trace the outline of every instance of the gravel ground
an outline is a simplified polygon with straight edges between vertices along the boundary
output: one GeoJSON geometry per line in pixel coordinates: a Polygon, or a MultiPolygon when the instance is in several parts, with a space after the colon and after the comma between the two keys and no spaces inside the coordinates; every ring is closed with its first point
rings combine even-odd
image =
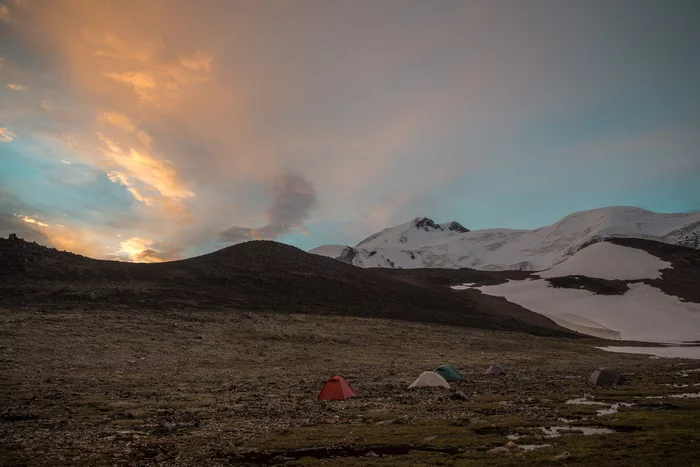
{"type": "Polygon", "coordinates": [[[397,463],[433,464],[548,463],[566,451],[578,464],[605,465],[598,456],[601,452],[616,453],[617,464],[693,465],[689,459],[700,458],[700,447],[692,441],[700,424],[700,399],[647,397],[700,392],[700,361],[650,358],[644,355],[611,354],[592,348],[604,341],[539,337],[522,333],[490,331],[376,319],[254,313],[137,311],[133,312],[0,310],[0,465],[217,465],[267,463],[337,463],[340,457],[348,463],[387,465],[397,463]],[[422,372],[450,362],[467,377],[448,390],[407,390],[407,386],[422,372]],[[319,402],[315,399],[326,378],[338,373],[347,376],[359,396],[344,402],[319,402]],[[616,434],[595,436],[569,435],[544,442],[538,427],[563,424],[611,427],[616,434]],[[592,389],[586,379],[595,368],[616,363],[630,383],[615,389],[592,389]],[[634,403],[615,414],[597,417],[600,406],[565,404],[566,400],[587,397],[597,401],[634,403]],[[508,442],[507,434],[521,434],[524,444],[550,443],[552,448],[488,452],[508,442]],[[500,363],[509,374],[499,378],[482,376],[489,363],[500,363]]]}

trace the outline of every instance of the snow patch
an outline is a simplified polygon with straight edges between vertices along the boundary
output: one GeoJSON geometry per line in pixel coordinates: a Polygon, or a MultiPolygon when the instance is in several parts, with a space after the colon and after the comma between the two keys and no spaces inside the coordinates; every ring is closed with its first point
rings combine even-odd
{"type": "Polygon", "coordinates": [[[457,290],[465,290],[471,288],[476,284],[474,283],[463,283],[465,284],[451,286],[452,289],[457,290]]]}
{"type": "Polygon", "coordinates": [[[596,337],[654,342],[680,342],[697,340],[700,333],[700,304],[684,302],[674,296],[668,295],[656,288],[642,283],[629,284],[629,290],[623,295],[598,295],[589,291],[577,289],[553,288],[545,279],[517,281],[510,280],[506,283],[492,286],[486,286],[475,288],[485,294],[504,297],[509,301],[546,316],[566,328],[596,337]]]}
{"type": "Polygon", "coordinates": [[[654,347],[638,347],[609,346],[605,347],[595,347],[605,351],[623,353],[644,354],[648,354],[659,357],[670,358],[700,359],[700,346],[654,347]]]}
{"type": "Polygon", "coordinates": [[[672,268],[671,263],[662,260],[642,250],[613,244],[606,242],[601,242],[589,246],[581,250],[565,261],[548,270],[538,273],[540,277],[545,278],[560,277],[576,275],[613,280],[624,280],[655,279],[661,277],[661,269],[672,268]]]}

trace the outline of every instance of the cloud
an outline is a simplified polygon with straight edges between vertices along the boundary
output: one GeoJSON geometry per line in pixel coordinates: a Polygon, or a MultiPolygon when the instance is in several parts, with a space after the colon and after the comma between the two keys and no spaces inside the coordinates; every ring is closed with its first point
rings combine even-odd
{"type": "Polygon", "coordinates": [[[13,233],[29,241],[35,241],[42,244],[51,244],[46,234],[38,229],[36,226],[23,220],[16,215],[17,212],[26,211],[28,207],[14,196],[0,187],[0,237],[7,237],[13,233]]]}
{"type": "Polygon", "coordinates": [[[4,4],[0,4],[0,20],[8,23],[12,21],[13,19],[8,6],[4,4]]]}
{"type": "Polygon", "coordinates": [[[136,134],[140,141],[144,146],[145,148],[150,149],[152,142],[152,138],[147,132],[139,130],[129,117],[122,113],[116,112],[104,112],[98,116],[98,121],[105,122],[128,133],[136,134]]]}
{"type": "Polygon", "coordinates": [[[98,116],[98,121],[103,121],[123,130],[131,133],[136,132],[136,127],[133,123],[129,118],[129,117],[121,113],[115,112],[104,112],[98,116]]]}
{"type": "Polygon", "coordinates": [[[91,55],[101,61],[102,76],[131,88],[141,101],[158,104],[165,98],[178,98],[185,87],[207,81],[212,70],[213,56],[209,54],[199,51],[189,55],[183,55],[175,59],[165,59],[164,47],[157,42],[139,40],[134,38],[119,36],[112,32],[93,32],[85,32],[87,41],[95,48],[91,55]]]}
{"type": "Polygon", "coordinates": [[[15,140],[16,138],[16,134],[11,130],[5,127],[0,127],[0,143],[9,143],[15,140]]]}
{"type": "Polygon", "coordinates": [[[109,177],[112,182],[121,184],[128,188],[135,198],[149,205],[155,204],[166,198],[176,202],[196,196],[178,174],[172,163],[161,160],[144,151],[139,151],[133,148],[126,150],[122,149],[116,142],[100,134],[99,138],[103,144],[101,149],[106,159],[106,166],[112,165],[118,169],[109,172],[109,177]]]}
{"type": "MultiPolygon", "coordinates": [[[[192,8],[191,1],[81,1],[71,0],[29,1],[22,10],[5,0],[17,23],[3,29],[4,83],[23,83],[32,93],[0,92],[0,123],[19,134],[23,152],[15,158],[35,159],[11,188],[37,205],[13,212],[39,216],[48,199],[58,211],[72,210],[67,226],[90,225],[101,255],[118,250],[114,232],[102,232],[104,222],[112,222],[126,238],[158,239],[185,246],[188,254],[213,246],[218,234],[228,242],[279,237],[314,225],[309,242],[327,242],[351,225],[359,239],[378,229],[425,213],[447,219],[482,215],[481,226],[493,224],[498,201],[475,190],[470,178],[525,193],[533,191],[531,180],[570,165],[591,166],[593,160],[549,147],[569,135],[586,139],[597,129],[613,135],[636,133],[635,122],[646,132],[666,120],[696,123],[698,105],[688,99],[698,79],[687,42],[696,29],[683,6],[658,17],[675,24],[674,32],[653,40],[654,57],[638,53],[650,10],[614,7],[611,15],[578,15],[578,9],[549,11],[540,6],[506,8],[499,2],[450,2],[450,8],[430,8],[420,1],[386,2],[379,8],[367,2],[350,2],[345,6],[319,9],[314,2],[281,2],[273,6],[263,2],[210,2],[206,8],[192,8]],[[304,197],[293,193],[291,207],[275,199],[274,186],[262,193],[264,182],[287,167],[313,182],[317,207],[303,211],[304,197]],[[71,196],[59,181],[47,186],[45,175],[30,172],[40,156],[54,163],[56,173],[78,172],[88,165],[99,181],[80,196],[71,196]],[[551,44],[550,24],[567,24],[566,33],[557,44],[551,44]],[[543,164],[542,154],[556,154],[557,165],[543,164]],[[509,166],[513,174],[513,183],[500,183],[509,166]],[[590,38],[590,25],[600,23],[601,34],[590,38]],[[62,134],[72,135],[69,144],[57,137],[62,134]],[[73,161],[74,165],[60,167],[59,160],[73,161]]],[[[645,155],[643,163],[629,155],[627,177],[638,181],[641,168],[697,167],[692,151],[668,153],[665,148],[645,155]]],[[[688,131],[672,141],[674,147],[692,142],[688,131]]],[[[546,209],[539,207],[521,211],[531,217],[546,209]]],[[[0,145],[8,153],[19,145],[0,145]]]]}
{"type": "Polygon", "coordinates": [[[256,229],[244,227],[238,227],[234,226],[220,233],[219,239],[224,242],[235,244],[253,240],[256,238],[254,234],[255,230],[256,229]]]}
{"type": "Polygon", "coordinates": [[[6,86],[15,91],[25,91],[27,90],[27,86],[11,83],[10,83],[6,86]]]}
{"type": "Polygon", "coordinates": [[[183,258],[182,251],[183,253],[183,248],[166,242],[152,242],[149,247],[137,254],[134,259],[137,262],[158,262],[178,260],[183,258]]]}
{"type": "Polygon", "coordinates": [[[182,254],[183,248],[167,242],[159,242],[137,237],[131,237],[119,243],[119,249],[112,255],[122,261],[127,261],[151,263],[182,259],[182,254]]]}
{"type": "Polygon", "coordinates": [[[47,224],[43,222],[28,216],[24,215],[16,214],[15,212],[15,217],[26,223],[36,225],[40,227],[50,228],[51,227],[47,224]]]}
{"type": "Polygon", "coordinates": [[[303,225],[310,215],[311,211],[317,204],[316,192],[310,182],[300,175],[285,173],[275,177],[269,187],[269,191],[272,196],[272,204],[266,212],[268,224],[258,228],[254,228],[235,226],[224,231],[219,235],[220,240],[231,243],[238,243],[254,239],[275,239],[289,233],[295,229],[305,232],[303,225]]]}

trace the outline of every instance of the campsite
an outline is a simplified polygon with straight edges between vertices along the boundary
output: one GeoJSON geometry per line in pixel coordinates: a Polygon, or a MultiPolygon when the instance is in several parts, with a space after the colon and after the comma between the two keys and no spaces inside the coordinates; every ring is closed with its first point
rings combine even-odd
{"type": "Polygon", "coordinates": [[[672,465],[691,465],[699,457],[696,436],[700,399],[678,396],[699,391],[700,365],[697,360],[651,358],[647,355],[609,353],[596,349],[597,341],[534,336],[519,332],[494,331],[356,317],[337,317],[291,314],[160,311],[156,313],[71,310],[54,312],[44,309],[0,314],[3,411],[0,426],[0,449],[4,465],[273,465],[409,465],[552,465],[556,456],[570,456],[567,462],[582,465],[667,465],[656,453],[664,452],[678,461],[672,465]],[[449,381],[450,388],[407,388],[424,371],[431,371],[449,361],[465,378],[449,381]],[[342,401],[318,401],[318,396],[326,381],[335,374],[346,376],[356,395],[342,401]],[[629,379],[624,385],[595,387],[588,381],[594,369],[615,364],[629,379]],[[495,361],[508,373],[499,377],[482,374],[495,361]],[[511,442],[524,447],[499,449],[511,442]]]}

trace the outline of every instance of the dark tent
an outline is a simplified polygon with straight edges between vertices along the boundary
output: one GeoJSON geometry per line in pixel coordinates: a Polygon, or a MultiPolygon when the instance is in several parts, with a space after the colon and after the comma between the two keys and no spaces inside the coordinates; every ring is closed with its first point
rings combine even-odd
{"type": "Polygon", "coordinates": [[[604,367],[606,368],[601,368],[593,372],[590,376],[589,380],[592,384],[597,385],[615,385],[624,382],[624,377],[620,373],[615,367],[604,367]]]}
{"type": "Polygon", "coordinates": [[[433,371],[440,375],[447,381],[452,381],[461,379],[465,378],[451,365],[441,365],[433,371]]]}
{"type": "Polygon", "coordinates": [[[491,364],[493,365],[490,365],[485,373],[485,375],[504,375],[506,374],[502,367],[496,364],[491,364]]]}

